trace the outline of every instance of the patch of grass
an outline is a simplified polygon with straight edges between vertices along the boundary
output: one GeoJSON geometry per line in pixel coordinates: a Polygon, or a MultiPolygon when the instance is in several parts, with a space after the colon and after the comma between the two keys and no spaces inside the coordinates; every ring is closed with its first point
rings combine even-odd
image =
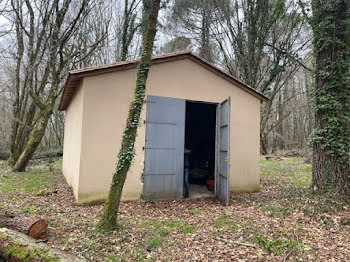
{"type": "Polygon", "coordinates": [[[172,229],[178,230],[180,228],[184,225],[184,222],[180,220],[164,220],[166,221],[162,221],[161,224],[172,229]]]}
{"type": "Polygon", "coordinates": [[[55,170],[55,166],[51,164],[49,164],[48,167],[50,172],[54,172],[55,170]]]}
{"type": "Polygon", "coordinates": [[[201,210],[197,208],[193,209],[191,209],[190,212],[192,215],[197,215],[201,214],[201,210]]]}
{"type": "Polygon", "coordinates": [[[262,235],[258,235],[254,238],[254,242],[260,246],[263,249],[270,254],[278,255],[282,254],[291,250],[295,250],[297,251],[301,249],[302,245],[297,242],[294,238],[283,238],[281,237],[273,239],[268,239],[266,236],[262,235]]]}
{"type": "Polygon", "coordinates": [[[169,219],[161,221],[158,220],[144,221],[140,223],[133,223],[133,228],[138,228],[139,232],[145,237],[146,241],[146,247],[152,249],[156,249],[164,245],[165,242],[168,247],[170,243],[167,243],[172,241],[171,234],[185,233],[191,233],[195,232],[195,229],[181,220],[175,220],[169,219]]]}
{"type": "Polygon", "coordinates": [[[155,236],[153,237],[152,237],[148,244],[148,246],[155,248],[158,248],[162,246],[163,244],[163,239],[161,237],[155,236]]]}
{"type": "Polygon", "coordinates": [[[110,262],[117,262],[118,261],[116,256],[114,255],[111,255],[107,256],[107,261],[110,262]]]}
{"type": "Polygon", "coordinates": [[[182,233],[180,232],[187,233],[191,233],[195,232],[195,228],[192,226],[183,221],[179,220],[166,220],[162,221],[152,220],[151,224],[157,234],[161,236],[166,236],[170,234],[171,233],[182,233]]]}
{"type": "Polygon", "coordinates": [[[139,232],[144,236],[146,240],[146,244],[148,248],[158,248],[164,245],[165,242],[168,247],[170,244],[173,240],[172,235],[177,234],[186,234],[195,233],[196,229],[191,225],[187,224],[186,222],[181,220],[176,220],[169,219],[161,221],[157,220],[146,221],[133,226],[133,228],[138,227],[139,232]]]}
{"type": "Polygon", "coordinates": [[[306,188],[302,188],[292,185],[286,185],[278,192],[277,197],[278,200],[284,199],[296,201],[295,200],[298,198],[303,197],[303,198],[308,196],[309,190],[306,188]]]}
{"type": "Polygon", "coordinates": [[[45,170],[46,169],[36,168],[28,172],[20,173],[11,173],[7,175],[0,177],[0,191],[9,192],[21,192],[32,193],[36,192],[41,189],[54,185],[56,181],[56,177],[45,170]]]}
{"type": "Polygon", "coordinates": [[[312,217],[323,214],[328,213],[332,211],[342,211],[345,203],[344,202],[333,197],[330,193],[320,195],[316,194],[311,194],[308,196],[310,199],[310,203],[312,200],[312,204],[302,206],[302,211],[304,215],[312,217]]]}
{"type": "Polygon", "coordinates": [[[309,188],[311,181],[311,164],[305,163],[305,158],[297,157],[293,157],[291,158],[284,158],[281,160],[267,160],[263,158],[260,159],[260,167],[262,176],[283,182],[286,182],[300,188],[309,188]]]}
{"type": "Polygon", "coordinates": [[[232,230],[236,230],[237,229],[237,225],[233,218],[229,216],[225,215],[222,215],[214,220],[214,224],[216,228],[220,229],[224,228],[232,230]]]}
{"type": "Polygon", "coordinates": [[[26,216],[35,217],[37,213],[36,211],[36,207],[32,205],[30,206],[24,206],[24,207],[20,209],[19,214],[20,215],[26,216]]]}
{"type": "Polygon", "coordinates": [[[189,225],[185,225],[183,231],[186,235],[187,234],[194,233],[195,232],[195,228],[193,226],[189,225]]]}
{"type": "Polygon", "coordinates": [[[56,190],[48,189],[39,189],[36,193],[37,196],[47,196],[53,194],[58,192],[56,190]]]}
{"type": "Polygon", "coordinates": [[[160,227],[162,228],[157,229],[157,233],[162,237],[167,236],[169,234],[169,230],[165,228],[160,227]]]}
{"type": "Polygon", "coordinates": [[[289,207],[283,207],[279,205],[273,204],[269,204],[271,205],[266,205],[261,208],[261,210],[269,214],[270,217],[276,217],[281,219],[282,221],[283,222],[285,218],[289,215],[290,215],[291,211],[289,207]]]}

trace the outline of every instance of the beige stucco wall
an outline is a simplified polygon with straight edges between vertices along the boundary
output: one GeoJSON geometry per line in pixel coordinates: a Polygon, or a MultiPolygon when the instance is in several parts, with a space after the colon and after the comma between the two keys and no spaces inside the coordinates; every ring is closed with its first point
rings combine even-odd
{"type": "MultiPolygon", "coordinates": [[[[259,189],[259,133],[260,111],[260,100],[212,72],[188,59],[184,59],[153,65],[151,69],[147,84],[147,94],[152,95],[218,103],[231,96],[230,177],[230,190],[235,191],[253,191],[259,189]]],[[[121,138],[134,88],[135,82],[135,68],[117,72],[88,77],[84,78],[83,115],[80,167],[79,173],[72,176],[79,176],[78,202],[82,203],[106,198],[120,147],[121,138]]],[[[146,114],[144,106],[142,113],[140,125],[136,142],[136,154],[125,184],[123,194],[123,200],[133,200],[140,199],[143,188],[141,181],[144,153],[143,149],[145,138],[145,126],[143,122],[146,114]]],[[[71,114],[68,109],[67,115],[71,114]]]]}
{"type": "Polygon", "coordinates": [[[84,89],[82,88],[83,80],[76,93],[65,114],[64,146],[63,147],[64,154],[63,155],[62,171],[66,179],[68,184],[72,187],[75,197],[78,198],[79,179],[80,169],[81,146],[82,138],[83,105],[84,89]]]}

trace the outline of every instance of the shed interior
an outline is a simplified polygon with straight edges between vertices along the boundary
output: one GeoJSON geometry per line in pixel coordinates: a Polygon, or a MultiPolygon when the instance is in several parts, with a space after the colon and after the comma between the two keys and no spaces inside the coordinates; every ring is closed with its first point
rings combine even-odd
{"type": "Polygon", "coordinates": [[[215,149],[216,127],[216,114],[217,104],[190,101],[186,101],[185,135],[185,156],[184,167],[185,171],[184,180],[184,197],[196,198],[203,197],[209,197],[214,195],[215,175],[215,149]],[[188,194],[186,188],[186,172],[188,172],[188,194]]]}

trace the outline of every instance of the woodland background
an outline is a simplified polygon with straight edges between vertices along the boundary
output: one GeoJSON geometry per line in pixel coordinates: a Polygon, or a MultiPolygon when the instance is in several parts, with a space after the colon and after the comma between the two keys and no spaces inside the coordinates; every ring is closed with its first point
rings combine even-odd
{"type": "MultiPolygon", "coordinates": [[[[12,154],[14,163],[25,150],[37,148],[36,153],[54,153],[62,151],[64,130],[64,113],[57,110],[59,100],[68,70],[76,68],[138,58],[140,54],[142,23],[142,4],[140,0],[81,0],[77,1],[63,0],[0,0],[0,158],[7,159],[12,154]],[[35,131],[39,139],[38,143],[32,142],[35,131]]],[[[261,154],[268,154],[284,150],[298,150],[304,152],[308,150],[307,142],[313,126],[313,115],[311,94],[313,85],[311,69],[312,63],[312,31],[307,19],[310,10],[308,6],[297,1],[285,0],[240,1],[230,0],[173,0],[165,2],[160,12],[158,30],[155,42],[154,54],[173,52],[188,49],[227,72],[237,77],[255,89],[269,97],[271,101],[261,104],[261,154]]]]}
{"type": "MultiPolygon", "coordinates": [[[[238,259],[257,261],[350,261],[349,243],[350,147],[350,0],[104,0],[0,0],[0,218],[9,211],[10,216],[45,217],[50,223],[48,245],[94,261],[150,261],[157,260],[196,261],[238,259]],[[140,201],[120,203],[120,196],[132,155],[132,150],[143,99],[154,35],[157,30],[153,54],[160,54],[188,49],[225,71],[237,77],[271,99],[261,105],[261,153],[266,156],[260,159],[261,187],[259,193],[230,195],[230,206],[219,205],[218,199],[148,202],[140,201]],[[140,57],[135,92],[118,161],[109,196],[105,205],[83,206],[76,205],[73,195],[61,173],[62,157],[33,160],[26,171],[26,167],[33,156],[56,156],[62,153],[64,129],[64,113],[57,110],[65,80],[70,69],[140,57]],[[160,16],[156,19],[161,2],[160,16]]],[[[7,250],[5,256],[20,255],[27,262],[29,253],[15,254],[7,235],[0,232],[0,243],[7,250]]]]}

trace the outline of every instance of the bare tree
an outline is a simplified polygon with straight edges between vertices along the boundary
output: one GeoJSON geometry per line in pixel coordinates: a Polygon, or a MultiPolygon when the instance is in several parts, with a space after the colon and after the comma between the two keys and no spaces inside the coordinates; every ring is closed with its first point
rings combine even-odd
{"type": "Polygon", "coordinates": [[[229,2],[226,0],[219,0],[218,3],[214,0],[196,0],[192,1],[182,0],[175,0],[172,7],[171,13],[169,17],[169,22],[167,27],[171,29],[175,28],[176,31],[180,31],[181,35],[195,40],[194,42],[198,43],[198,52],[200,56],[209,62],[215,62],[215,46],[213,42],[211,26],[216,20],[220,18],[217,13],[221,6],[229,2]]]}
{"type": "Polygon", "coordinates": [[[220,13],[222,18],[217,20],[221,22],[214,24],[213,29],[215,39],[218,46],[221,51],[222,61],[222,66],[231,74],[237,76],[253,88],[261,92],[270,97],[270,101],[262,107],[261,133],[262,153],[267,153],[267,146],[268,136],[285,118],[289,116],[289,112],[283,112],[284,108],[281,103],[279,110],[279,116],[276,123],[271,123],[274,99],[288,99],[280,94],[281,90],[286,89],[286,85],[295,74],[300,67],[305,66],[303,62],[299,60],[299,55],[306,52],[309,47],[310,43],[309,39],[302,37],[305,30],[303,20],[293,4],[285,5],[285,1],[262,0],[264,1],[234,1],[230,3],[224,2],[216,1],[217,4],[221,4],[220,13]]]}
{"type": "Polygon", "coordinates": [[[131,0],[129,4],[129,0],[124,0],[124,13],[123,18],[122,37],[120,38],[121,42],[121,60],[126,60],[128,55],[129,49],[129,47],[139,26],[136,21],[137,15],[137,9],[141,1],[139,0],[131,0]]]}
{"type": "MultiPolygon", "coordinates": [[[[52,71],[48,62],[50,55],[50,39],[56,14],[51,1],[38,1],[9,0],[0,2],[0,11],[3,18],[0,30],[1,39],[0,44],[0,71],[2,75],[0,88],[1,98],[0,104],[4,107],[5,112],[13,112],[3,119],[3,136],[2,151],[12,151],[10,162],[13,166],[22,153],[39,118],[40,109],[29,91],[34,89],[40,99],[45,100],[51,87],[52,71]],[[29,12],[27,4],[32,8],[33,12],[29,12]]],[[[123,8],[125,4],[118,0],[109,0],[103,1],[89,0],[82,13],[78,13],[82,0],[77,1],[66,1],[58,0],[58,6],[69,2],[69,7],[65,15],[60,34],[64,34],[70,23],[74,23],[74,17],[78,15],[74,30],[63,38],[59,39],[61,47],[57,47],[57,55],[61,54],[63,58],[63,67],[57,68],[61,80],[60,85],[62,85],[68,69],[76,67],[82,67],[99,64],[109,63],[121,60],[124,17],[123,8]]],[[[60,150],[63,137],[63,128],[64,122],[62,113],[57,112],[57,106],[54,105],[47,127],[43,135],[44,139],[38,146],[40,150],[46,150],[50,147],[54,147],[60,150]]],[[[140,18],[138,14],[140,1],[128,1],[128,7],[127,14],[133,17],[128,29],[128,45],[126,57],[134,57],[138,55],[139,23],[140,18]]]]}
{"type": "Polygon", "coordinates": [[[173,39],[164,44],[159,50],[159,53],[168,53],[185,50],[189,49],[189,48],[191,44],[191,39],[181,36],[173,39]]]}
{"type": "Polygon", "coordinates": [[[85,22],[90,12],[96,5],[96,1],[90,0],[71,1],[73,0],[35,1],[10,0],[14,16],[16,53],[15,58],[16,63],[15,80],[13,91],[13,116],[11,136],[11,148],[13,171],[23,171],[40,143],[49,120],[55,107],[55,103],[61,92],[63,80],[68,69],[73,63],[77,63],[76,58],[82,60],[86,57],[95,49],[105,36],[103,31],[100,37],[91,42],[83,48],[79,45],[78,38],[75,38],[79,29],[85,22]]]}

